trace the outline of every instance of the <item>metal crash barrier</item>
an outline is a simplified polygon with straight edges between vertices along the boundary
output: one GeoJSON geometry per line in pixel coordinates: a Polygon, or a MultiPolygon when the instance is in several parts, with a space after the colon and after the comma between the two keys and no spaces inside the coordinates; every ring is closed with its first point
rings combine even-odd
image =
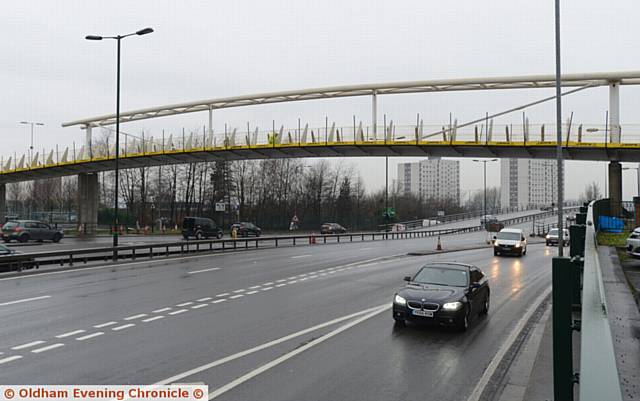
{"type": "Polygon", "coordinates": [[[608,310],[597,252],[596,229],[594,225],[594,201],[588,206],[581,207],[576,217],[576,224],[570,227],[570,236],[571,240],[570,257],[554,257],[552,265],[553,304],[553,360],[554,400],[559,401],[572,401],[576,393],[575,384],[581,401],[622,401],[622,396],[608,316],[608,310]],[[576,335],[580,335],[579,372],[574,371],[573,340],[576,335]],[[572,318],[580,311],[580,320],[572,318]]]}

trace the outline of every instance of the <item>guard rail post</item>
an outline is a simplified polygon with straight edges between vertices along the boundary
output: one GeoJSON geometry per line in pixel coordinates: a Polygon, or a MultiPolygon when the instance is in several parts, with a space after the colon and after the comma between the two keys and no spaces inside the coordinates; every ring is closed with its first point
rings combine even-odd
{"type": "Polygon", "coordinates": [[[573,401],[573,388],[574,380],[572,346],[572,284],[574,265],[568,257],[554,257],[552,263],[552,294],[553,350],[553,369],[554,399],[558,401],[573,401]]]}

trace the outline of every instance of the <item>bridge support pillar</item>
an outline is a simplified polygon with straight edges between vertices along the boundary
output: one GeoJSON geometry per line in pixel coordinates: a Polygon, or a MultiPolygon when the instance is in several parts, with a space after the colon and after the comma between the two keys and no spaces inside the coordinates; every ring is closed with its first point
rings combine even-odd
{"type": "Polygon", "coordinates": [[[82,235],[92,236],[96,234],[98,215],[98,193],[99,189],[97,173],[80,173],[78,177],[77,205],[79,232],[82,235]]]}
{"type": "Polygon", "coordinates": [[[0,184],[0,225],[5,223],[6,215],[6,184],[2,183],[4,184],[0,184]]]}
{"type": "Polygon", "coordinates": [[[609,115],[610,137],[609,141],[612,143],[621,143],[620,109],[620,103],[619,82],[612,82],[609,86],[609,115]]]}
{"type": "Polygon", "coordinates": [[[610,206],[610,212],[611,216],[621,216],[622,189],[622,167],[619,161],[610,161],[608,168],[608,179],[610,206]]]}

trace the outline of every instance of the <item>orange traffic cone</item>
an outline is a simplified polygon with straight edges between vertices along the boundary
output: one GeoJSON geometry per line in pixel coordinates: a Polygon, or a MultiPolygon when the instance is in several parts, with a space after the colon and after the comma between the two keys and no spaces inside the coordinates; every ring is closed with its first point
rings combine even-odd
{"type": "Polygon", "coordinates": [[[312,232],[309,238],[309,244],[314,244],[316,243],[315,234],[312,232]]]}
{"type": "Polygon", "coordinates": [[[438,236],[438,239],[437,246],[436,250],[440,251],[442,250],[441,239],[440,241],[440,236],[438,236]]]}

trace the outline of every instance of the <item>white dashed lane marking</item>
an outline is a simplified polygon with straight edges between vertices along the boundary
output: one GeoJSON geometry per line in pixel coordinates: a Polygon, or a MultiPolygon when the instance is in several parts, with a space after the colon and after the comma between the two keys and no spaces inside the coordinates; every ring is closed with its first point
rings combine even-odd
{"type": "Polygon", "coordinates": [[[19,350],[32,347],[45,343],[45,341],[41,340],[37,340],[39,341],[35,341],[28,343],[12,347],[11,349],[14,350],[19,350]]]}
{"type": "Polygon", "coordinates": [[[211,297],[204,297],[206,298],[201,298],[195,301],[200,302],[204,302],[208,301],[212,299],[211,297]]]}
{"type": "Polygon", "coordinates": [[[21,356],[18,355],[14,356],[8,357],[1,359],[0,360],[0,364],[8,363],[9,362],[20,359],[23,357],[21,356]]]}
{"type": "Polygon", "coordinates": [[[220,293],[222,294],[217,294],[216,297],[224,297],[230,295],[229,293],[220,293]]]}
{"type": "Polygon", "coordinates": [[[117,324],[117,322],[115,321],[111,321],[109,322],[105,322],[107,323],[99,324],[92,327],[96,328],[102,328],[110,326],[117,324]]]}
{"type": "Polygon", "coordinates": [[[219,270],[221,268],[208,268],[210,269],[205,269],[193,271],[188,272],[188,274],[194,274],[206,272],[219,270]]]}
{"type": "Polygon", "coordinates": [[[47,346],[30,351],[33,353],[39,353],[47,351],[58,348],[64,346],[64,344],[62,343],[58,343],[47,346]]]}
{"type": "Polygon", "coordinates": [[[126,321],[133,320],[148,316],[146,315],[148,314],[136,314],[138,315],[129,316],[122,319],[126,321]]]}
{"type": "Polygon", "coordinates": [[[303,254],[305,255],[300,255],[291,257],[292,259],[296,259],[309,257],[313,255],[310,254],[303,254]]]}
{"type": "Polygon", "coordinates": [[[120,326],[112,328],[113,331],[118,331],[131,327],[135,326],[135,324],[131,323],[129,324],[127,324],[120,326]]]}
{"type": "Polygon", "coordinates": [[[252,286],[248,288],[251,290],[252,290],[262,287],[259,285],[255,285],[257,286],[252,286]]]}
{"type": "Polygon", "coordinates": [[[267,291],[272,289],[275,288],[271,286],[269,287],[265,287],[260,290],[264,291],[267,291]]]}
{"type": "Polygon", "coordinates": [[[252,291],[250,291],[245,294],[250,295],[258,293],[258,291],[254,290],[252,291]]]}
{"type": "Polygon", "coordinates": [[[73,331],[65,333],[55,336],[57,338],[63,338],[71,336],[78,334],[84,333],[86,331],[84,330],[76,330],[74,331],[73,331]]]}
{"type": "Polygon", "coordinates": [[[236,294],[238,295],[231,296],[230,299],[235,299],[245,296],[242,294],[236,294]]]}
{"type": "Polygon", "coordinates": [[[168,311],[172,309],[173,308],[168,307],[164,307],[166,308],[163,308],[152,311],[154,313],[160,313],[168,311]]]}
{"type": "Polygon", "coordinates": [[[215,304],[227,301],[227,299],[226,299],[222,298],[224,299],[220,299],[210,302],[213,304],[215,304]]]}
{"type": "Polygon", "coordinates": [[[245,289],[240,289],[232,291],[234,293],[240,293],[246,291],[245,289]]]}
{"type": "Polygon", "coordinates": [[[186,309],[179,309],[181,310],[177,310],[169,313],[169,315],[175,315],[183,313],[189,311],[186,309]]]}
{"type": "Polygon", "coordinates": [[[93,338],[100,336],[104,334],[104,332],[96,332],[94,333],[79,337],[76,338],[76,340],[81,341],[87,340],[93,338]]]}
{"type": "Polygon", "coordinates": [[[190,308],[195,309],[197,309],[202,308],[206,306],[208,306],[208,304],[197,304],[199,305],[195,305],[190,308]]]}
{"type": "Polygon", "coordinates": [[[159,316],[157,316],[146,319],[143,319],[142,322],[149,322],[161,319],[162,319],[166,316],[161,315],[159,316]]]}
{"type": "Polygon", "coordinates": [[[188,306],[194,303],[192,302],[183,302],[185,303],[177,304],[176,305],[177,307],[181,307],[188,306]]]}

